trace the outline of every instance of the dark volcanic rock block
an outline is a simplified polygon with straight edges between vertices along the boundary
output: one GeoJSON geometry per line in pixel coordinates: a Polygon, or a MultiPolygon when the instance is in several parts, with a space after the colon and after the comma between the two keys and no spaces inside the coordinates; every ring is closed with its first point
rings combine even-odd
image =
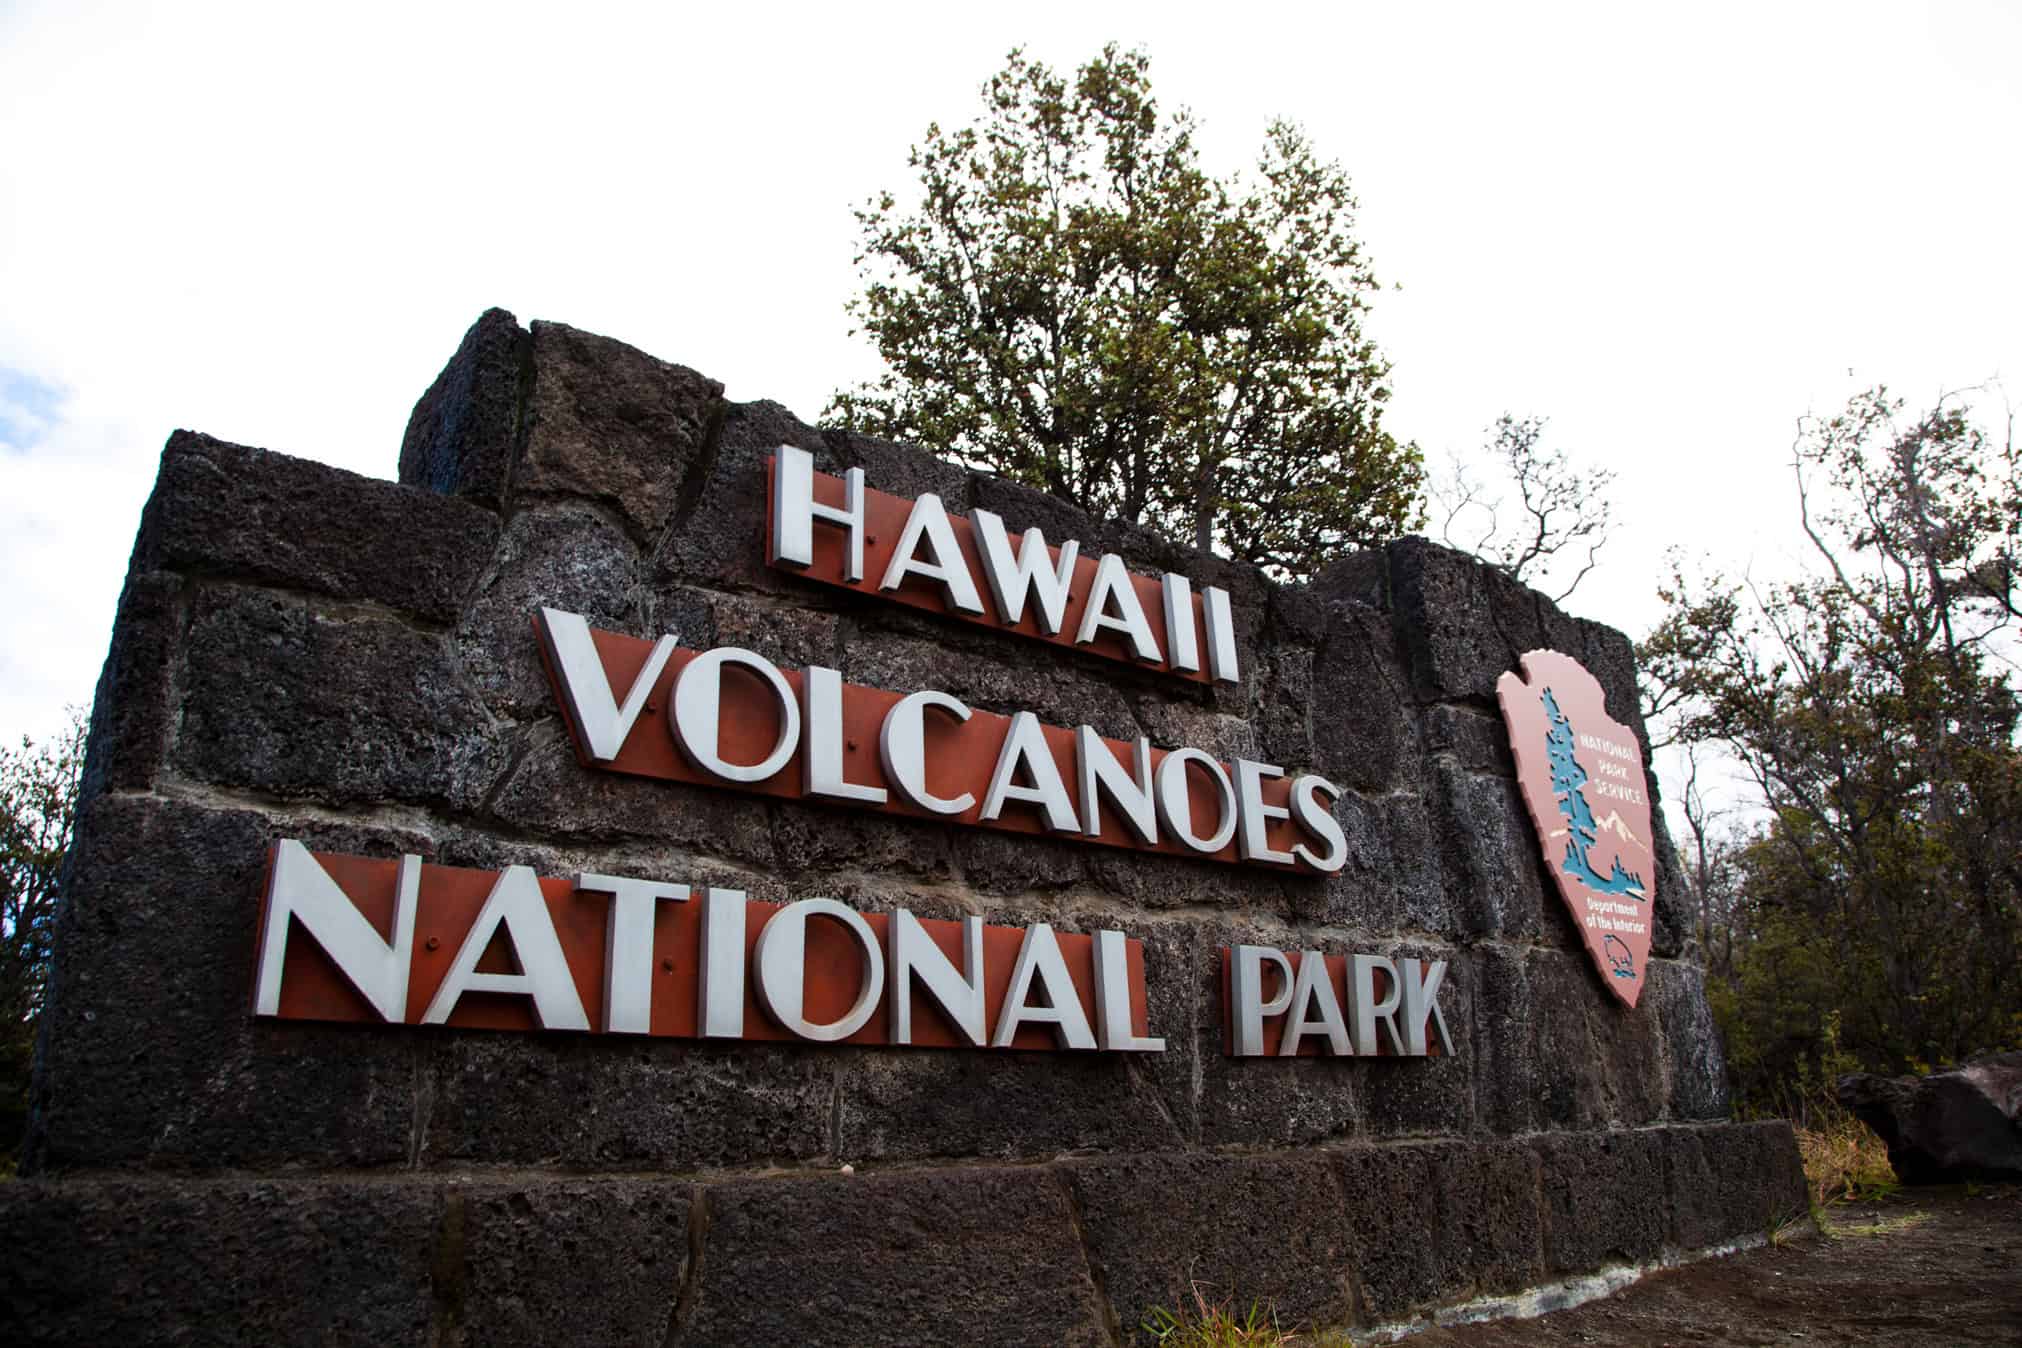
{"type": "Polygon", "coordinates": [[[439,625],[453,622],[490,557],[498,526],[497,516],[467,501],[361,476],[303,459],[223,442],[204,435],[177,431],[165,448],[154,493],[145,509],[134,561],[149,568],[236,578],[358,601],[375,601],[439,625]]]}
{"type": "Polygon", "coordinates": [[[1838,1099],[1885,1141],[1892,1167],[1907,1185],[1982,1180],[2005,1182],[2022,1180],[2022,1051],[1985,1056],[1956,1069],[1918,1077],[1885,1078],[1863,1073],[1840,1078],[1838,1099]]]}
{"type": "Polygon", "coordinates": [[[0,1337],[11,1343],[155,1345],[198,1343],[377,1345],[425,1342],[432,1319],[431,1255],[437,1229],[439,1197],[433,1186],[376,1182],[156,1181],[0,1184],[0,1239],[14,1255],[0,1281],[0,1337]]]}
{"type": "MultiPolygon", "coordinates": [[[[1374,1138],[1472,1133],[1475,1123],[1475,1053],[1473,1043],[1475,962],[1456,949],[1418,945],[1400,946],[1386,942],[1363,950],[1397,959],[1414,956],[1428,963],[1443,959],[1448,965],[1436,998],[1452,1041],[1452,1053],[1425,1057],[1380,1057],[1355,1060],[1363,1076],[1364,1122],[1367,1133],[1374,1138]]],[[[1436,1026],[1427,1025],[1428,1043],[1435,1043],[1436,1026]]]]}
{"type": "Polygon", "coordinates": [[[1661,1131],[1547,1134],[1534,1141],[1541,1162],[1546,1271],[1560,1276],[1590,1272],[1610,1264],[1644,1262],[1658,1254],[1667,1229],[1664,1179],[1664,1139],[1661,1131]]]}
{"type": "Polygon", "coordinates": [[[1456,939],[1464,934],[1462,911],[1470,896],[1450,889],[1445,881],[1443,859],[1452,845],[1437,833],[1425,797],[1420,793],[1399,791],[1372,797],[1344,791],[1333,813],[1343,832],[1347,850],[1343,870],[1321,884],[1325,904],[1315,915],[1334,925],[1372,932],[1415,931],[1456,939]]]}
{"type": "Polygon", "coordinates": [[[1809,1209],[1808,1186],[1790,1126],[1780,1119],[1744,1124],[1722,1124],[1661,1129],[1665,1156],[1666,1194],[1670,1218],[1669,1241],[1685,1250],[1703,1249],[1745,1238],[1773,1234],[1783,1223],[1804,1217],[1809,1209]]]}
{"type": "Polygon", "coordinates": [[[449,495],[463,496],[495,510],[504,509],[509,494],[522,417],[526,381],[530,375],[531,338],[510,313],[496,308],[486,311],[466,333],[455,355],[418,401],[407,424],[399,457],[399,482],[449,495]]]}
{"type": "Polygon", "coordinates": [[[1155,1083],[1123,1055],[935,1051],[850,1052],[842,1064],[837,1157],[855,1163],[940,1158],[1020,1159],[1050,1157],[1065,1152],[1155,1150],[1185,1145],[1155,1083]]]}
{"type": "Polygon", "coordinates": [[[1390,596],[1400,639],[1419,698],[1426,701],[1471,701],[1492,709],[1496,679],[1515,666],[1520,653],[1546,644],[1539,616],[1540,596],[1466,555],[1414,536],[1388,545],[1390,596]]]}
{"type": "Polygon", "coordinates": [[[1435,1171],[1432,1148],[1416,1146],[1352,1147],[1332,1154],[1342,1188],[1353,1272],[1364,1323],[1398,1320],[1414,1309],[1445,1299],[1448,1271],[1443,1255],[1439,1196],[1448,1176],[1435,1171]]]}
{"type": "Polygon", "coordinates": [[[356,831],[335,839],[248,811],[209,811],[193,805],[125,796],[102,796],[86,807],[78,822],[67,892],[57,915],[57,939],[64,954],[49,985],[29,1153],[31,1171],[96,1165],[225,1166],[286,1159],[311,1164],[369,1166],[404,1160],[410,1147],[417,1040],[408,1032],[349,1027],[255,1025],[249,1009],[261,881],[268,847],[275,836],[302,836],[313,845],[394,853],[413,840],[356,831]]]}
{"type": "Polygon", "coordinates": [[[445,1166],[475,1163],[559,1164],[577,1168],[676,1171],[764,1166],[815,1159],[829,1153],[835,1063],[832,1055],[796,1045],[729,1045],[680,1040],[623,1041],[612,1037],[572,1036],[533,1040],[523,1035],[452,1032],[440,1037],[430,1056],[429,1101],[419,1158],[426,1164],[445,1166]]]}
{"type": "Polygon", "coordinates": [[[468,687],[445,638],[374,616],[325,613],[287,597],[233,587],[201,591],[192,606],[174,761],[179,769],[204,781],[329,802],[438,802],[467,809],[481,797],[503,763],[502,749],[483,705],[468,687]]]}
{"type": "Polygon", "coordinates": [[[1366,605],[1337,601],[1326,606],[1327,623],[1313,659],[1310,684],[1313,767],[1341,786],[1364,791],[1383,791],[1415,782],[1423,773],[1415,749],[1415,716],[1410,705],[1410,682],[1388,616],[1366,605]]]}
{"type": "Polygon", "coordinates": [[[145,789],[153,785],[163,763],[171,735],[171,678],[180,636],[184,579],[167,573],[136,572],[129,575],[117,608],[111,645],[96,688],[79,799],[87,800],[103,791],[145,789]]]}
{"type": "Polygon", "coordinates": [[[708,1226],[693,1303],[669,1341],[672,1345],[824,1343],[969,1343],[1094,1346],[1108,1343],[1100,1301],[1075,1238],[1073,1215],[1059,1178],[1048,1169],[967,1169],[856,1176],[791,1177],[720,1184],[707,1193],[708,1226]]]}
{"type": "Polygon", "coordinates": [[[664,1342],[686,1273],[689,1256],[688,1223],[693,1191],[685,1184],[641,1179],[461,1184],[447,1191],[445,1204],[460,1211],[448,1226],[460,1235],[462,1261],[443,1260],[461,1275],[453,1290],[465,1344],[545,1348],[562,1343],[657,1346],[664,1342]]]}
{"type": "MultiPolygon", "coordinates": [[[[640,542],[655,542],[692,501],[699,485],[691,476],[708,470],[710,437],[723,408],[722,385],[688,368],[663,362],[620,342],[555,323],[535,321],[531,333],[533,374],[526,405],[523,449],[512,481],[515,500],[534,493],[575,495],[598,501],[625,521],[640,542]]],[[[738,521],[748,529],[760,527],[762,515],[752,514],[738,521]]]]}
{"type": "Polygon", "coordinates": [[[1589,1128],[1650,1123],[1664,1117],[1667,1100],[1666,1068],[1658,1010],[1646,998],[1639,1008],[1624,1007],[1601,987],[1585,955],[1550,951],[1523,952],[1512,946],[1485,946],[1477,954],[1476,1027],[1478,1107],[1483,1124],[1498,1132],[1519,1133],[1539,1128],[1589,1128]]]}
{"type": "Polygon", "coordinates": [[[1065,1166],[1102,1284],[1126,1332],[1143,1324],[1155,1308],[1192,1308],[1196,1285],[1212,1301],[1231,1300],[1240,1315],[1253,1301],[1272,1310],[1284,1327],[1346,1324],[1353,1312],[1350,1282],[1353,1241],[1340,1190],[1325,1154],[1250,1157],[1195,1153],[1071,1163],[1065,1166]]]}
{"type": "Polygon", "coordinates": [[[695,496],[676,513],[676,527],[668,531],[652,559],[654,584],[662,589],[685,585],[704,585],[723,590],[764,590],[807,594],[821,587],[766,565],[761,538],[766,509],[766,466],[781,443],[811,451],[818,471],[838,473],[849,465],[829,447],[823,433],[803,424],[777,403],[725,404],[706,471],[690,481],[695,496]]]}
{"type": "Polygon", "coordinates": [[[1534,831],[1513,781],[1504,776],[1467,772],[1450,760],[1436,762],[1438,808],[1434,815],[1436,836],[1442,841],[1448,891],[1456,894],[1464,931],[1469,935],[1579,947],[1578,937],[1556,892],[1547,893],[1534,831]]]}
{"type": "Polygon", "coordinates": [[[1536,1285],[1543,1274],[1537,1157],[1521,1143],[1445,1142],[1346,1149],[1334,1154],[1344,1191],[1365,1322],[1401,1319],[1421,1307],[1536,1285]]]}
{"type": "Polygon", "coordinates": [[[1665,1060],[1666,1117],[1687,1121],[1722,1119],[1728,1115],[1730,1106],[1727,1080],[1719,1037],[1705,989],[1703,972],[1695,966],[1668,960],[1652,960],[1647,967],[1646,982],[1637,1013],[1655,1017],[1662,1037],[1665,1060]]]}
{"type": "Polygon", "coordinates": [[[517,759],[490,801],[491,813],[508,828],[577,841],[643,838],[689,847],[696,853],[764,866],[774,862],[773,811],[780,808],[765,798],[582,767],[558,719],[525,727],[516,740],[517,759]]]}
{"type": "Polygon", "coordinates": [[[1441,1193],[1440,1226],[1450,1296],[1511,1292],[1541,1282],[1544,1267],[1540,1167],[1536,1153],[1520,1142],[1474,1141],[1436,1144],[1431,1150],[1435,1182],[1441,1193]]]}
{"type": "Polygon", "coordinates": [[[515,515],[500,537],[494,564],[456,634],[456,649],[474,687],[500,714],[522,718],[556,713],[558,705],[541,659],[532,620],[542,606],[584,615],[592,627],[655,640],[661,634],[646,627],[637,589],[639,555],[622,530],[587,505],[572,502],[524,510],[515,515]]]}

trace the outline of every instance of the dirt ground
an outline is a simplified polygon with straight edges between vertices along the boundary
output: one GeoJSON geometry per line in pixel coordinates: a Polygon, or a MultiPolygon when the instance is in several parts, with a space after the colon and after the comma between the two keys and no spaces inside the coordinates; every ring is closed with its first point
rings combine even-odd
{"type": "Polygon", "coordinates": [[[1825,1233],[1652,1274],[1612,1297],[1541,1317],[1430,1330],[1403,1341],[1414,1348],[1543,1348],[1561,1345],[1898,1345],[2022,1345],[2022,1187],[1992,1185],[1971,1193],[1964,1189],[1903,1190],[1881,1202],[1834,1206],[1826,1211],[1825,1233]]]}

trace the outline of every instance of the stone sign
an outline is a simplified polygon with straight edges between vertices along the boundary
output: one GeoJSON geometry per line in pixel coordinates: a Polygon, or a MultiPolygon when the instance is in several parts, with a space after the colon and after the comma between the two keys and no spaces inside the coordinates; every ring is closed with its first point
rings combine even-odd
{"type": "Polygon", "coordinates": [[[57,917],[22,1178],[0,1187],[0,1238],[20,1252],[0,1290],[6,1342],[1122,1344],[1200,1285],[1298,1325],[1355,1332],[1484,1311],[1523,1293],[1756,1239],[1804,1194],[1789,1128],[1728,1122],[1725,1072],[1660,815],[1613,791],[1643,793],[1631,644],[1472,560],[1417,538],[1348,553],[1297,586],[909,447],[816,427],[606,337],[487,312],[416,406],[390,482],[182,431],[169,439],[135,545],[92,715],[78,820],[57,917]],[[1644,926],[1641,945],[1561,901],[1565,782],[1578,775],[1595,834],[1578,858],[1644,926]],[[1497,681],[1541,649],[1592,671],[1585,693],[1534,662],[1516,700],[1540,737],[1509,747],[1497,681]],[[1591,962],[1594,932],[1628,948],[1634,976],[1591,962]],[[1519,783],[1559,751],[1551,798],[1519,783]]]}

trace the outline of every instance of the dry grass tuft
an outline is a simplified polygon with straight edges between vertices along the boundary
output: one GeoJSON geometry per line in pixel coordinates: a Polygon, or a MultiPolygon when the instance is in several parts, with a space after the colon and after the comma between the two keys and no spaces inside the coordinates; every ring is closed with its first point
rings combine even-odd
{"type": "Polygon", "coordinates": [[[1195,1281],[1190,1289],[1195,1305],[1174,1311],[1162,1307],[1154,1309],[1141,1328],[1161,1348],[1305,1348],[1353,1348],[1350,1339],[1338,1333],[1315,1338],[1297,1335],[1280,1327],[1274,1312],[1268,1305],[1253,1301],[1245,1311],[1237,1313],[1232,1296],[1215,1302],[1209,1299],[1207,1285],[1195,1281]]]}
{"type": "Polygon", "coordinates": [[[1834,1202],[1880,1198],[1900,1187],[1882,1139],[1851,1113],[1835,1105],[1828,1108],[1813,1108],[1806,1123],[1795,1128],[1797,1142],[1814,1204],[1821,1207],[1834,1202]]]}

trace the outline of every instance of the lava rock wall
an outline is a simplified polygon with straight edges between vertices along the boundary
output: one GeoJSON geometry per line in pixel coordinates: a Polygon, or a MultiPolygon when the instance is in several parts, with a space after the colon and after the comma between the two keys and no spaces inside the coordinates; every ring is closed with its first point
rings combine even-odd
{"type": "Polygon", "coordinates": [[[1189,1302],[1191,1283],[1274,1305],[1285,1324],[1366,1325],[1751,1236],[1804,1205],[1788,1127],[1728,1124],[1723,1065],[1663,834],[1648,989],[1635,1011],[1605,995],[1539,862],[1493,697],[1494,680],[1536,646],[1574,654],[1604,683],[1610,716],[1640,729],[1631,644],[1462,555],[1414,538],[1347,556],[1295,587],[906,447],[804,425],[775,403],[730,404],[716,382],[603,337],[489,311],[415,408],[392,483],[180,431],[169,440],[135,548],[92,718],[83,801],[58,924],[23,1181],[0,1187],[0,1227],[14,1250],[0,1312],[15,1341],[456,1343],[1129,1342],[1152,1307],[1189,1302]],[[248,1012],[265,855],[281,836],[316,848],[557,875],[594,870],[743,889],[759,901],[830,895],[854,906],[1141,937],[1159,1055],[920,1052],[258,1022],[248,1012]],[[542,604],[636,635],[748,648],[784,666],[829,665],[857,684],[952,692],[971,706],[1318,772],[1337,783],[1349,861],[1332,880],[1087,847],[591,772],[576,761],[528,622],[542,604]],[[1188,683],[812,585],[764,564],[765,459],[783,442],[896,495],[923,495],[1228,590],[1240,628],[1241,686],[1188,683]],[[1218,950],[1235,942],[1443,958],[1454,1055],[1436,1059],[1235,1060],[1222,1053],[1218,950]]]}

